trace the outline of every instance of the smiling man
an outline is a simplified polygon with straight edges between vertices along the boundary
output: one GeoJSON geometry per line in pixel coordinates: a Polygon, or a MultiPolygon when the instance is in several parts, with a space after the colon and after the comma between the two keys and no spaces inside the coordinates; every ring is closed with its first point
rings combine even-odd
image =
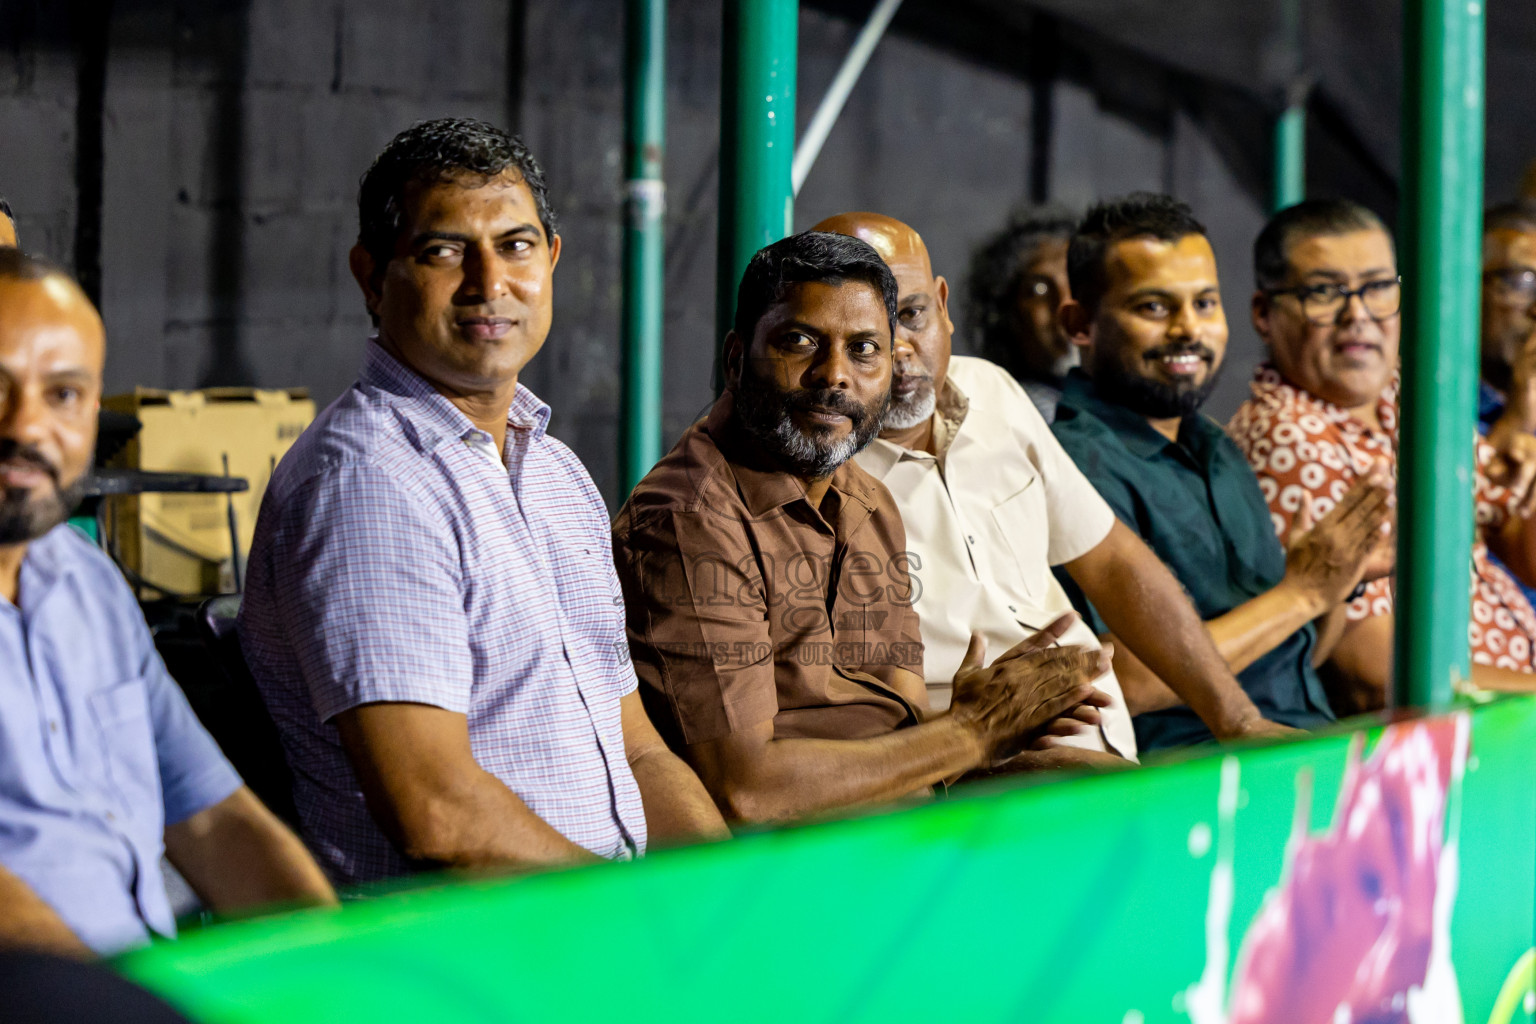
{"type": "Polygon", "coordinates": [[[0,944],[110,953],[176,932],[161,864],[166,855],[211,910],[228,911],[274,903],[331,903],[333,891],[295,836],[241,783],[165,669],[138,605],[114,564],[66,523],[93,460],[104,353],[103,324],[89,299],[67,275],[12,248],[0,248],[0,944]]]}
{"type": "Polygon", "coordinates": [[[569,450],[545,432],[551,411],[517,380],[551,328],[552,276],[561,251],[540,168],[520,140],[480,121],[440,120],[416,125],[393,140],[367,172],[360,187],[360,235],[350,265],[377,328],[357,383],[318,418],[279,465],[260,511],[239,627],[244,651],[276,721],[295,777],[295,800],[306,837],[335,879],[354,884],[431,866],[525,869],[641,854],[650,838],[674,842],[723,837],[724,823],[696,777],[662,742],[646,717],[626,651],[622,606],[612,564],[607,513],[587,473],[569,450]]]}
{"type": "MultiPolygon", "coordinates": [[[[1332,627],[1340,604],[1363,576],[1369,556],[1386,541],[1387,485],[1377,473],[1343,496],[1335,510],[1296,538],[1287,552],[1274,536],[1264,496],[1238,448],[1199,410],[1214,385],[1228,341],[1215,258],[1204,229],[1187,206],[1165,196],[1137,194],[1090,209],[1072,239],[1068,259],[1072,298],[1061,310],[1063,324],[1085,351],[1084,369],[1069,376],[1053,432],[1125,525],[1141,536],[1182,583],[1242,687],[1267,719],[1305,729],[1332,721],[1333,713],[1313,666],[1321,651],[1315,619],[1332,627]]],[[[1146,750],[1208,740],[1210,731],[1147,666],[1118,644],[1114,666],[1129,700],[1146,711],[1136,718],[1137,739],[1146,750]]],[[[1100,635],[1110,634],[1099,612],[1079,591],[1073,598],[1100,635]]]]}
{"type": "MultiPolygon", "coordinates": [[[[1277,213],[1254,242],[1256,292],[1252,301],[1253,323],[1268,347],[1270,361],[1257,369],[1251,393],[1227,427],[1259,477],[1279,537],[1290,537],[1300,509],[1323,516],[1345,491],[1379,462],[1395,467],[1398,443],[1398,375],[1401,292],[1392,237],[1378,216],[1353,202],[1329,199],[1304,202],[1277,213]]],[[[1474,681],[1488,688],[1529,689],[1536,664],[1536,613],[1509,572],[1488,556],[1491,545],[1516,566],[1536,566],[1526,547],[1536,536],[1520,513],[1516,491],[1492,479],[1504,470],[1496,451],[1515,442],[1530,443],[1523,402],[1515,402],[1491,425],[1498,444],[1478,443],[1474,486],[1477,532],[1473,549],[1471,647],[1474,681]]],[[[1322,672],[1339,710],[1367,710],[1384,706],[1392,666],[1393,594],[1389,579],[1369,582],[1349,603],[1343,634],[1322,672]]],[[[1483,294],[1488,302],[1502,283],[1493,279],[1483,294]]]]}
{"type": "MultiPolygon", "coordinates": [[[[1180,585],[1141,539],[1115,516],[1056,441],[1023,388],[1000,367],[986,360],[953,355],[948,282],[934,271],[924,242],[910,226],[877,213],[841,213],[817,226],[862,238],[880,252],[895,276],[899,290],[892,402],[879,437],[857,455],[858,465],[888,487],[902,512],[909,548],[922,583],[914,598],[924,641],[924,673],[935,710],[948,706],[951,677],[959,667],[972,635],[980,632],[994,650],[1007,649],[1072,606],[1051,568],[1060,565],[1107,619],[1129,653],[1157,666],[1222,739],[1254,738],[1284,730],[1263,718],[1224,664],[1180,585]]],[[[1112,673],[1096,684],[1113,699],[1097,729],[1062,721],[1062,732],[1046,741],[1136,757],[1131,715],[1112,673]]],[[[1085,646],[1098,646],[1092,631],[1080,622],[1064,638],[1085,646]]]]}
{"type": "MultiPolygon", "coordinates": [[[[752,258],[740,283],[734,327],[725,340],[726,393],[641,482],[615,520],[613,535],[637,672],[660,729],[694,766],[724,812],[741,821],[782,821],[921,794],[937,783],[1007,760],[1037,739],[1056,718],[1074,713],[1093,726],[1108,698],[1089,684],[1108,667],[1103,651],[1052,646],[1072,624],[1072,615],[1056,617],[985,667],[979,637],[955,670],[953,703],[942,714],[928,715],[921,640],[910,592],[922,584],[907,554],[901,516],[887,489],[849,460],[877,434],[890,403],[896,283],[878,253],[864,242],[841,234],[806,232],[767,246],[752,258]]],[[[1021,753],[1010,769],[1066,764],[1057,751],[1021,753]]]]}

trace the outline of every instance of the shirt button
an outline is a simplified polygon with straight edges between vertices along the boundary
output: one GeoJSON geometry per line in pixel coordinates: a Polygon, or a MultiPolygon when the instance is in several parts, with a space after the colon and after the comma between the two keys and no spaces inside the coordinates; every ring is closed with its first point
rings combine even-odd
{"type": "Polygon", "coordinates": [[[55,720],[49,720],[49,731],[56,734],[59,730],[58,722],[55,720]]]}
{"type": "Polygon", "coordinates": [[[967,540],[968,544],[975,545],[975,539],[973,535],[968,535],[967,540]]]}
{"type": "Polygon", "coordinates": [[[1012,605],[1007,606],[1009,607],[1010,612],[1017,612],[1017,608],[1012,605]]]}
{"type": "Polygon", "coordinates": [[[104,815],[105,819],[110,822],[115,822],[116,818],[114,813],[110,811],[106,811],[104,815]]]}

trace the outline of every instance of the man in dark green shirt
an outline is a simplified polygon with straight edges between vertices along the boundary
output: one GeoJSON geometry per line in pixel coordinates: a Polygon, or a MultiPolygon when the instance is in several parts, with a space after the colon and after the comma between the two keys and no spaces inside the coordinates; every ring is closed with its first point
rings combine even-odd
{"type": "MultiPolygon", "coordinates": [[[[1387,540],[1388,491],[1379,471],[1366,478],[1314,526],[1303,509],[1302,528],[1289,551],[1281,547],[1266,501],[1243,455],[1214,422],[1197,413],[1215,383],[1228,334],[1211,246],[1188,207],[1167,197],[1139,194],[1090,209],[1071,241],[1067,263],[1073,299],[1061,308],[1062,324],[1084,350],[1084,368],[1069,376],[1053,431],[1117,515],[1152,547],[1187,589],[1223,656],[1265,718],[1306,730],[1334,719],[1313,667],[1342,628],[1342,604],[1361,580],[1371,555],[1387,540]]],[[[1197,716],[1122,645],[1117,645],[1115,666],[1133,714],[1139,746],[1145,750],[1193,744],[1213,738],[1197,716]]],[[[1092,605],[1064,579],[1063,583],[1095,632],[1108,635],[1092,605]]]]}

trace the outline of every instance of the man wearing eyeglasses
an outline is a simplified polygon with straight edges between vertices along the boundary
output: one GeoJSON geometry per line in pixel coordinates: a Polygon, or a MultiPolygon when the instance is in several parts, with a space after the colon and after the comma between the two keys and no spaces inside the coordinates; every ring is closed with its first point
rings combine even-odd
{"type": "MultiPolygon", "coordinates": [[[[1083,350],[1083,366],[1069,373],[1052,430],[1062,447],[1122,522],[1145,541],[1185,588],[1221,656],[1256,709],[1271,721],[1303,730],[1325,725],[1335,717],[1314,667],[1330,641],[1317,630],[1358,583],[1374,551],[1386,538],[1388,486],[1384,473],[1369,474],[1334,510],[1284,549],[1275,537],[1266,500],[1240,452],[1219,425],[1200,414],[1225,357],[1228,334],[1215,257],[1206,232],[1188,206],[1168,196],[1140,193],[1097,204],[1086,213],[1068,247],[1070,298],[1058,312],[1066,331],[1083,350]]],[[[1115,637],[1114,669],[1130,707],[1140,710],[1133,721],[1141,750],[1191,745],[1212,736],[1192,706],[1174,691],[1181,667],[1146,663],[1119,637],[1096,593],[1077,584],[1076,567],[1058,579],[1096,635],[1115,637]]],[[[1160,606],[1136,574],[1122,574],[1121,585],[1136,600],[1160,606]]]]}
{"type": "MultiPolygon", "coordinates": [[[[1328,513],[1353,483],[1384,461],[1395,468],[1398,434],[1398,375],[1401,293],[1392,237],[1379,217],[1360,205],[1342,200],[1313,200],[1279,212],[1261,232],[1254,246],[1256,293],[1252,301],[1253,324],[1268,346],[1270,361],[1258,368],[1247,400],[1228,425],[1228,431],[1247,456],[1270,507],[1273,524],[1282,541],[1309,521],[1328,513]]],[[[1516,674],[1535,669],[1536,613],[1511,574],[1490,560],[1486,541],[1496,544],[1505,527],[1524,529],[1519,500],[1529,485],[1500,486],[1508,471],[1495,447],[1479,443],[1476,488],[1478,535],[1473,551],[1471,647],[1476,684],[1493,688],[1528,688],[1530,681],[1516,674]]],[[[1341,636],[1321,672],[1334,708],[1343,715],[1382,707],[1391,674],[1393,607],[1392,581],[1385,574],[1358,588],[1345,610],[1341,636]]]]}
{"type": "Polygon", "coordinates": [[[1484,223],[1479,422],[1485,434],[1499,421],[1528,433],[1536,431],[1536,199],[1521,199],[1488,209],[1484,223]]]}

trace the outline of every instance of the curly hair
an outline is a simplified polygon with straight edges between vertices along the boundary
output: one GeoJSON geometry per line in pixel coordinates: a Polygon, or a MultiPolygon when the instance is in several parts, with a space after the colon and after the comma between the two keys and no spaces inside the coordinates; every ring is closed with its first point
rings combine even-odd
{"type": "Polygon", "coordinates": [[[993,362],[1009,368],[1016,358],[1014,327],[1018,289],[1027,268],[1044,242],[1067,241],[1075,229],[1077,217],[1071,210],[1055,204],[1022,209],[1014,214],[1002,230],[989,238],[973,253],[968,269],[966,319],[974,351],[993,362]]]}
{"type": "Polygon", "coordinates": [[[555,215],[549,203],[543,170],[520,138],[481,120],[458,118],[441,118],[417,123],[396,136],[376,158],[361,179],[359,193],[359,242],[381,267],[392,258],[404,215],[404,193],[412,185],[453,180],[465,177],[487,181],[513,168],[530,190],[547,242],[556,234],[555,215]]]}

